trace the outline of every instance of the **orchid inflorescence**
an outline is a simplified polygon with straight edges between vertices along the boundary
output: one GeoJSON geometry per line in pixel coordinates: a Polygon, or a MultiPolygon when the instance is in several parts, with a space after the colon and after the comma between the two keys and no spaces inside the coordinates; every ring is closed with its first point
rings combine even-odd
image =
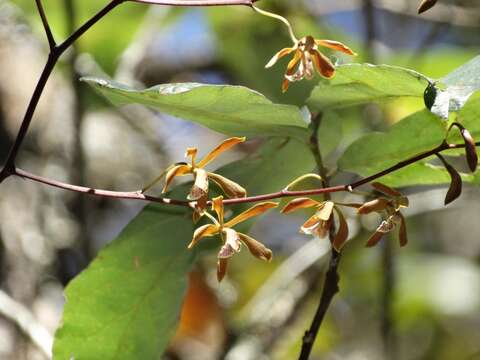
{"type": "MultiPolygon", "coordinates": [[[[215,173],[205,170],[205,166],[225,151],[246,140],[245,138],[233,137],[225,140],[198,162],[196,158],[198,152],[197,148],[188,148],[186,154],[190,159],[190,163],[177,163],[168,168],[164,174],[165,178],[163,192],[167,191],[175,177],[192,174],[194,182],[187,196],[194,210],[193,221],[197,222],[202,216],[210,219],[211,223],[199,226],[194,232],[189,248],[193,247],[203,238],[218,236],[222,245],[217,255],[217,277],[220,282],[225,276],[229,259],[241,250],[242,245],[246,246],[252,255],[261,260],[269,262],[272,258],[272,251],[260,242],[245,234],[232,229],[238,224],[278,206],[277,202],[261,202],[229,220],[225,222],[224,215],[224,196],[218,196],[209,201],[209,179],[217,184],[227,197],[234,198],[241,198],[246,196],[246,190],[240,185],[235,182],[215,173]]],[[[280,212],[286,214],[303,209],[314,209],[313,213],[300,228],[300,232],[320,238],[330,235],[332,248],[340,252],[348,239],[349,233],[348,224],[342,211],[342,207],[356,208],[359,215],[369,214],[375,212],[382,215],[383,220],[367,243],[368,247],[376,245],[384,234],[399,226],[400,245],[404,246],[407,242],[405,219],[399,210],[408,206],[408,199],[395,190],[385,185],[378,183],[371,183],[374,190],[381,195],[364,203],[341,203],[330,200],[319,201],[306,197],[298,197],[288,202],[280,212]]],[[[313,174],[305,174],[292,182],[283,190],[288,191],[307,179],[323,180],[320,176],[313,174]]],[[[146,188],[151,188],[156,181],[146,188]]]]}
{"type": "Polygon", "coordinates": [[[253,5],[253,9],[263,15],[277,19],[281,21],[288,27],[290,36],[293,42],[293,46],[284,48],[275,54],[265,67],[269,68],[276,64],[277,61],[283,57],[292,53],[294,54],[287,67],[282,84],[282,91],[285,92],[288,90],[290,83],[302,80],[305,78],[309,80],[313,79],[315,71],[322,76],[326,78],[332,78],[335,74],[335,67],[329,58],[319,51],[319,46],[329,48],[346,54],[355,56],[357,54],[347,46],[340,42],[332,40],[328,40],[314,39],[310,34],[299,39],[295,36],[291,25],[288,20],[281,16],[258,8],[253,5]]]}

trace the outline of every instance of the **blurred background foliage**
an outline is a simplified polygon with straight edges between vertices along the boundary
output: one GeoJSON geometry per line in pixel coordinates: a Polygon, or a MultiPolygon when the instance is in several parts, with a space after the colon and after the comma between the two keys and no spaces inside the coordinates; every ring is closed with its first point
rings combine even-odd
{"type": "MultiPolygon", "coordinates": [[[[263,66],[277,50],[290,44],[286,30],[280,22],[260,16],[247,8],[174,9],[125,3],[99,23],[66,55],[51,81],[37,112],[28,143],[22,151],[20,165],[49,177],[100,188],[127,190],[140,188],[169,164],[181,160],[185,147],[195,145],[206,151],[223,137],[196,125],[137,106],[115,109],[77,80],[83,75],[109,77],[140,88],[163,83],[189,81],[246,85],[276,102],[303,105],[318,79],[293,84],[285,95],[280,90],[285,61],[266,71],[263,66]]],[[[363,245],[378,219],[360,222],[352,213],[349,222],[354,236],[347,246],[341,268],[341,288],[320,331],[313,358],[330,359],[416,359],[437,360],[480,359],[480,226],[478,222],[480,189],[467,186],[460,201],[445,209],[442,204],[445,188],[417,187],[405,189],[411,200],[408,217],[410,245],[400,251],[394,238],[386,240],[381,247],[366,250],[363,245]]],[[[296,233],[303,216],[285,218],[272,213],[255,224],[251,232],[274,250],[275,259],[270,265],[255,261],[245,251],[231,262],[229,277],[220,286],[215,281],[213,256],[200,263],[192,276],[181,324],[167,357],[174,359],[291,359],[297,356],[301,338],[315,310],[329,249],[325,244],[296,233]]],[[[0,189],[0,282],[2,293],[17,304],[51,335],[58,325],[63,305],[62,288],[89,263],[99,249],[112,238],[139,212],[143,204],[83,197],[10,178],[0,189]]],[[[257,5],[288,17],[297,33],[343,41],[361,55],[352,60],[332,53],[338,63],[351,61],[406,66],[438,79],[479,53],[480,6],[477,1],[444,1],[423,17],[415,16],[417,0],[348,1],[342,0],[308,1],[261,0],[257,5]]],[[[0,1],[0,156],[5,158],[48,50],[36,8],[31,0],[0,1]]],[[[237,174],[242,168],[227,165],[224,171],[256,193],[278,189],[287,180],[311,170],[311,159],[302,158],[293,141],[284,152],[278,151],[280,144],[253,139],[232,155],[220,158],[226,163],[244,157],[249,173],[237,174]],[[275,160],[265,170],[258,153],[277,152],[275,160]],[[266,174],[259,179],[249,175],[262,169],[266,174]]],[[[392,124],[424,106],[420,100],[404,99],[339,111],[322,125],[320,144],[332,169],[345,148],[361,135],[374,130],[387,130],[392,124]]],[[[57,39],[65,38],[70,27],[83,23],[107,1],[89,0],[45,1],[45,8],[57,39]]],[[[0,308],[0,359],[45,359],[45,355],[9,319],[17,315],[0,308]]],[[[351,178],[350,174],[338,174],[339,184],[351,178]]]]}

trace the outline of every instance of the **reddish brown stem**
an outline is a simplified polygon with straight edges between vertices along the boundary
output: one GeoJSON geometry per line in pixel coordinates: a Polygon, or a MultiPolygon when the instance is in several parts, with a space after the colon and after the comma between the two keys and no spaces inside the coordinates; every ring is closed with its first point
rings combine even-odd
{"type": "MultiPolygon", "coordinates": [[[[351,191],[356,188],[371,182],[381,177],[414,163],[446,150],[464,148],[466,144],[448,144],[444,142],[436,148],[424,153],[420,154],[373,175],[350,184],[333,186],[322,188],[308,190],[294,191],[283,190],[272,193],[242,198],[228,199],[223,200],[225,205],[231,205],[264,201],[288,197],[300,197],[334,193],[335,192],[351,191]]],[[[152,196],[142,194],[141,190],[128,192],[121,192],[104,190],[68,184],[38,176],[17,168],[12,168],[7,175],[14,175],[47,185],[70,191],[110,198],[138,200],[175,205],[180,206],[192,207],[192,202],[184,200],[178,200],[152,196]]],[[[479,142],[476,146],[480,146],[479,142]]]]}

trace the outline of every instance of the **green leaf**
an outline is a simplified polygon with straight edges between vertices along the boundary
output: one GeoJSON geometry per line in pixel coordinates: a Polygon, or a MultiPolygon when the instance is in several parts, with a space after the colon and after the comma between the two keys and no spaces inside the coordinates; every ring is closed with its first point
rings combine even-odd
{"type": "Polygon", "coordinates": [[[385,100],[398,97],[423,97],[424,91],[430,81],[427,77],[415,71],[399,67],[384,65],[358,64],[345,64],[337,67],[336,73],[334,78],[330,80],[323,80],[316,86],[307,102],[311,109],[318,111],[324,111],[328,109],[341,108],[367,103],[385,100]]]}
{"type": "Polygon", "coordinates": [[[315,168],[315,161],[309,149],[305,144],[293,139],[275,139],[268,139],[263,146],[256,152],[242,160],[232,163],[221,168],[219,173],[238,182],[247,189],[249,195],[258,195],[281,190],[297,177],[310,172],[315,168]]]}
{"type": "MultiPolygon", "coordinates": [[[[339,167],[343,170],[357,173],[363,176],[369,176],[423,152],[428,151],[439,145],[443,140],[446,132],[445,123],[427,110],[423,110],[412,115],[395,124],[388,133],[373,133],[362,137],[350,145],[339,160],[339,167]]],[[[417,184],[431,184],[448,182],[448,174],[426,164],[418,163],[411,169],[402,170],[397,173],[389,175],[388,180],[389,185],[398,186],[403,186],[417,184]]],[[[382,177],[381,181],[386,180],[382,177]]]]}
{"type": "Polygon", "coordinates": [[[135,90],[123,85],[105,80],[90,78],[82,79],[87,82],[116,105],[123,105],[135,103],[148,106],[170,115],[175,116],[198,123],[215,131],[232,136],[290,136],[304,140],[307,135],[307,125],[303,120],[300,110],[295,106],[289,105],[275,104],[259,93],[241,86],[218,85],[207,85],[195,83],[184,83],[159,85],[145,90],[135,90]]]}
{"type": "Polygon", "coordinates": [[[61,328],[56,333],[53,352],[56,359],[159,359],[175,330],[187,284],[187,276],[191,269],[194,258],[194,253],[186,249],[193,232],[190,214],[187,210],[159,205],[150,205],[143,210],[110,245],[103,249],[90,266],[69,284],[66,290],[66,301],[61,328]]]}

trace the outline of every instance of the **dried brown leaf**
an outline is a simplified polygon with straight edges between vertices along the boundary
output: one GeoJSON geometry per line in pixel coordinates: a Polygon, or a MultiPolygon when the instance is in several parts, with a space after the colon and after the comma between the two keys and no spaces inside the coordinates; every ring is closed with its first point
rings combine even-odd
{"type": "Polygon", "coordinates": [[[446,205],[452,202],[460,196],[462,191],[462,180],[460,175],[455,168],[448,163],[444,158],[444,157],[439,154],[436,154],[442,162],[451,177],[451,181],[450,186],[446,195],[444,203],[446,205]]]}
{"type": "Polygon", "coordinates": [[[418,14],[420,14],[432,8],[437,2],[437,0],[423,0],[420,4],[418,10],[418,14]]]}
{"type": "Polygon", "coordinates": [[[475,141],[468,130],[464,128],[462,129],[461,130],[461,134],[464,140],[465,144],[466,156],[469,167],[472,172],[475,172],[478,164],[478,156],[477,154],[475,141]]]}

